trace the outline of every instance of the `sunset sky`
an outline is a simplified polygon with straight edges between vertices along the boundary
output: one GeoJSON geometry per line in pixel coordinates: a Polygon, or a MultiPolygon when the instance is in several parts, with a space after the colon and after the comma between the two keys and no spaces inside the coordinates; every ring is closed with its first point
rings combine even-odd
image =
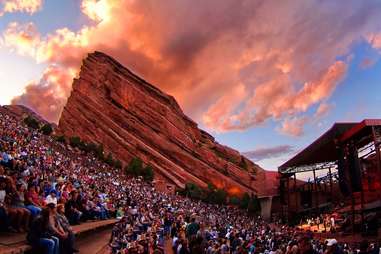
{"type": "Polygon", "coordinates": [[[18,103],[28,106],[49,120],[56,122],[70,92],[72,79],[77,75],[82,59],[88,53],[96,50],[105,52],[148,81],[176,98],[186,114],[215,136],[219,142],[230,146],[246,154],[266,169],[275,170],[283,162],[317,138],[335,122],[359,121],[365,118],[381,118],[381,0],[265,0],[166,0],[0,0],[0,104],[18,103]]]}

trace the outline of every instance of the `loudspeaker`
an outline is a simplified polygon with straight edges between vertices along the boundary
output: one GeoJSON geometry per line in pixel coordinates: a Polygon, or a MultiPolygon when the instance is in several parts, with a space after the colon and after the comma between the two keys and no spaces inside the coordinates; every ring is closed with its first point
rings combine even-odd
{"type": "Polygon", "coordinates": [[[351,186],[352,192],[358,192],[362,190],[362,178],[360,161],[358,157],[358,153],[357,148],[353,145],[352,144],[349,148],[348,155],[348,169],[351,181],[351,186]]]}
{"type": "Polygon", "coordinates": [[[340,190],[344,196],[349,196],[351,193],[349,181],[348,173],[346,169],[347,167],[345,157],[345,153],[343,148],[342,147],[338,147],[337,149],[338,155],[338,166],[339,184],[340,190]]]}

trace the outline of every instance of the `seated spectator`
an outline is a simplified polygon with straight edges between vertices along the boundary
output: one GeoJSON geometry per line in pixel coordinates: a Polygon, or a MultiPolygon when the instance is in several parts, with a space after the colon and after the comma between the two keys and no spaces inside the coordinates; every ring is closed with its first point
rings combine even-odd
{"type": "Polygon", "coordinates": [[[31,184],[28,186],[28,190],[26,196],[26,201],[28,204],[33,205],[37,207],[42,208],[44,205],[43,199],[39,195],[39,186],[38,186],[31,184]]]}
{"type": "Polygon", "coordinates": [[[13,232],[15,232],[15,230],[11,227],[10,223],[11,215],[6,207],[5,201],[6,193],[5,189],[6,185],[5,180],[6,180],[6,176],[2,174],[4,173],[3,170],[2,166],[0,166],[0,213],[0,231],[5,231],[5,230],[13,232]]]}
{"type": "Polygon", "coordinates": [[[73,190],[70,194],[69,200],[66,202],[65,207],[65,213],[71,225],[76,225],[80,224],[81,217],[82,215],[81,206],[78,201],[79,200],[78,196],[79,198],[78,192],[75,190],[73,190]]]}
{"type": "Polygon", "coordinates": [[[6,185],[6,190],[5,190],[7,194],[4,201],[6,205],[5,204],[6,209],[9,213],[14,215],[14,224],[13,224],[15,229],[20,232],[24,232],[28,230],[31,214],[31,212],[27,209],[24,206],[23,202],[21,202],[16,188],[14,185],[13,179],[11,178],[7,178],[6,185]]]}
{"type": "MultiPolygon", "coordinates": [[[[65,230],[64,226],[60,222],[64,222],[64,218],[60,214],[60,219],[57,212],[57,208],[54,203],[49,203],[47,206],[49,210],[49,229],[51,234],[59,238],[61,245],[60,247],[63,253],[71,254],[79,251],[74,248],[74,242],[75,240],[74,235],[71,230],[65,230]]],[[[62,208],[61,211],[62,213],[62,208]]]]}
{"type": "Polygon", "coordinates": [[[15,196],[15,201],[16,206],[21,208],[25,208],[30,211],[32,217],[36,217],[41,211],[41,208],[31,203],[30,204],[26,204],[26,192],[25,185],[20,183],[18,184],[17,185],[17,192],[15,196]]]}
{"type": "Polygon", "coordinates": [[[27,235],[27,239],[30,245],[31,244],[35,251],[42,251],[46,254],[59,254],[60,249],[59,240],[56,236],[52,235],[49,228],[50,222],[50,214],[49,209],[43,209],[40,215],[35,218],[32,222],[30,229],[27,235]]]}
{"type": "Polygon", "coordinates": [[[56,190],[52,189],[51,188],[50,193],[45,199],[45,203],[48,204],[52,203],[57,206],[58,200],[57,202],[56,190]]]}
{"type": "MultiPolygon", "coordinates": [[[[65,215],[65,207],[62,203],[57,206],[57,210],[56,217],[58,221],[58,222],[63,229],[64,231],[68,233],[68,238],[70,241],[70,246],[75,246],[75,235],[69,222],[65,215]]],[[[77,250],[73,248],[71,249],[75,252],[77,252],[77,250]]]]}

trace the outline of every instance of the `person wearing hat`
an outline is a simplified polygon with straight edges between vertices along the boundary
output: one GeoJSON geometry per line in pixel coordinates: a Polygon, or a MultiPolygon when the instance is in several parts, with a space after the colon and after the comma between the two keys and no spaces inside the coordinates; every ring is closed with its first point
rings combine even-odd
{"type": "Polygon", "coordinates": [[[56,207],[58,202],[57,201],[56,191],[55,189],[51,189],[49,194],[45,199],[46,204],[52,203],[55,204],[56,207]]]}
{"type": "Polygon", "coordinates": [[[49,227],[53,235],[54,235],[59,238],[62,246],[61,246],[64,251],[64,253],[70,254],[78,252],[78,250],[74,248],[75,241],[75,237],[68,222],[64,216],[63,214],[64,212],[64,206],[60,203],[59,208],[60,213],[58,213],[58,207],[53,203],[49,203],[47,206],[50,212],[49,215],[49,227]]]}
{"type": "Polygon", "coordinates": [[[336,239],[327,239],[327,245],[326,243],[327,248],[324,254],[342,254],[343,252],[339,249],[337,245],[338,243],[336,239]]]}

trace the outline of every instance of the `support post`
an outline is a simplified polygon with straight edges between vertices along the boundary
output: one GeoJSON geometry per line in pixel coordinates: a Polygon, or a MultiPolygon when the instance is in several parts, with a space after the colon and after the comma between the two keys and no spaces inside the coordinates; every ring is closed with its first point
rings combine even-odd
{"type": "Polygon", "coordinates": [[[331,167],[329,167],[329,175],[330,185],[330,189],[331,201],[333,204],[333,187],[332,172],[331,167]]]}
{"type": "Polygon", "coordinates": [[[289,222],[290,214],[290,193],[289,186],[290,188],[289,183],[289,177],[287,177],[287,222],[289,222]]]}
{"type": "Polygon", "coordinates": [[[352,207],[351,205],[352,213],[352,234],[354,234],[355,230],[355,201],[354,192],[351,193],[352,203],[352,207]]]}
{"type": "Polygon", "coordinates": [[[316,172],[314,168],[313,172],[314,180],[314,189],[313,187],[315,194],[315,207],[317,211],[318,209],[318,204],[319,206],[318,197],[318,190],[317,185],[316,172]]]}
{"type": "Polygon", "coordinates": [[[297,214],[298,211],[298,207],[299,209],[298,204],[298,195],[296,183],[296,172],[294,175],[294,187],[295,203],[295,210],[297,214]]]}
{"type": "Polygon", "coordinates": [[[381,182],[381,160],[380,149],[380,145],[381,139],[379,131],[376,130],[375,126],[372,126],[373,143],[374,143],[376,155],[376,161],[377,159],[376,165],[377,163],[377,169],[379,173],[379,178],[381,182]]]}

